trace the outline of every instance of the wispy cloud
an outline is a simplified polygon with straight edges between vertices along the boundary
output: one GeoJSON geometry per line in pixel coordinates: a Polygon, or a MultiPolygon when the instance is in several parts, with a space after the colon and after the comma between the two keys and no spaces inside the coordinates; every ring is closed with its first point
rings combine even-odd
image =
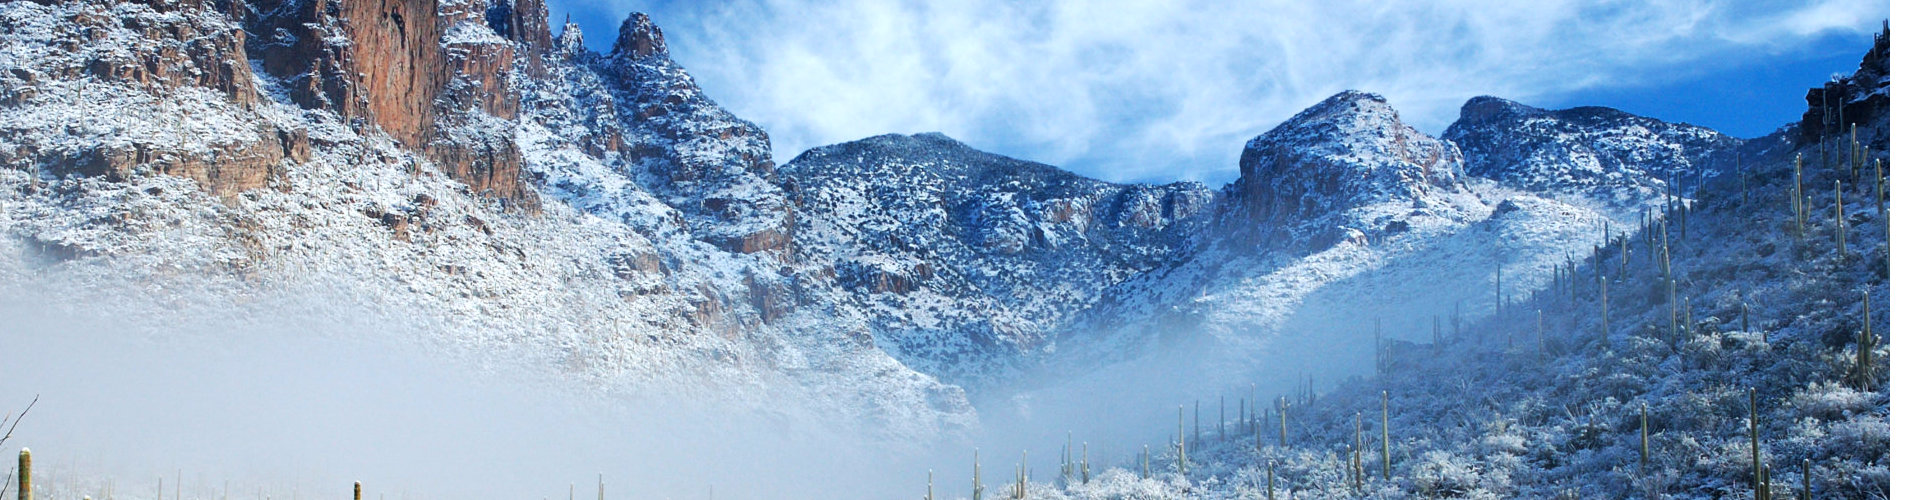
{"type": "Polygon", "coordinates": [[[1385,0],[1371,2],[1088,0],[1013,2],[906,0],[741,0],[670,5],[635,0],[599,8],[653,11],[668,31],[675,55],[724,106],[768,129],[783,159],[810,147],[892,132],[939,131],[986,149],[1058,164],[1111,180],[1196,179],[1218,184],[1235,178],[1240,144],[1324,97],[1349,87],[1382,93],[1417,127],[1435,134],[1453,119],[1465,98],[1488,93],[1527,101],[1596,87],[1654,81],[1692,66],[1790,49],[1814,37],[1876,29],[1889,5],[1871,0],[1756,1],[1590,0],[1571,1],[1385,0]]]}

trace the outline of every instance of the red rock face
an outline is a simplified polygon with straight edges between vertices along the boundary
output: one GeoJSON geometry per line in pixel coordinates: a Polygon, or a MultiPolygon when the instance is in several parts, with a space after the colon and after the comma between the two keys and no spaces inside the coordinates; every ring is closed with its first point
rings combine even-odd
{"type": "Polygon", "coordinates": [[[437,70],[442,66],[434,2],[395,0],[368,0],[339,2],[255,0],[252,10],[261,14],[247,22],[253,35],[287,43],[263,44],[259,56],[267,72],[292,82],[291,97],[305,107],[333,110],[349,120],[364,120],[413,149],[425,146],[432,125],[431,102],[445,80],[437,70]]]}
{"type": "Polygon", "coordinates": [[[292,100],[305,107],[332,110],[351,122],[383,131],[406,147],[428,154],[445,173],[471,186],[476,193],[503,199],[522,200],[529,194],[520,181],[521,155],[503,130],[448,132],[468,125],[458,116],[471,109],[508,121],[518,117],[519,96],[509,80],[517,58],[529,61],[530,72],[551,43],[545,24],[545,6],[538,0],[439,6],[440,2],[396,0],[365,0],[334,2],[307,0],[254,0],[247,24],[252,33],[281,43],[264,44],[257,56],[267,72],[288,81],[292,100]],[[493,31],[501,37],[483,40],[441,39],[455,27],[493,31]]]}

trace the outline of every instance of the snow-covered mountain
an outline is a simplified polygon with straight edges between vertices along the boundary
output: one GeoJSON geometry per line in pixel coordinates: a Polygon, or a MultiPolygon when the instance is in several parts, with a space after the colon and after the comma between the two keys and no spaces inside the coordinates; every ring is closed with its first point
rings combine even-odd
{"type": "MultiPolygon", "coordinates": [[[[1700,178],[1726,178],[1736,151],[1781,150],[1781,138],[1758,144],[1596,107],[1549,112],[1494,98],[1475,98],[1441,138],[1415,131],[1378,95],[1346,91],[1302,112],[1245,145],[1239,180],[1218,190],[1194,183],[1130,185],[1090,179],[1049,166],[981,152],[938,134],[891,135],[817,148],[779,165],[764,130],[723,110],[671,57],[660,30],[643,14],[629,16],[606,53],[589,48],[573,23],[552,34],[540,0],[189,0],[162,2],[82,1],[0,3],[0,280],[14,297],[71,297],[67,307],[105,306],[162,321],[187,315],[256,317],[317,298],[307,313],[326,318],[380,317],[420,332],[416,341],[465,357],[531,364],[575,377],[587,391],[617,394],[679,392],[739,401],[795,393],[821,411],[884,424],[889,435],[908,437],[968,428],[977,418],[968,391],[1010,387],[1060,367],[1119,366],[1169,339],[1198,338],[1244,355],[1249,371],[1267,349],[1316,348],[1326,353],[1302,371],[1332,377],[1361,372],[1376,318],[1392,332],[1426,332],[1431,318],[1483,316],[1553,282],[1555,266],[1625,230],[1677,174],[1691,197],[1700,178]]],[[[1845,87],[1854,103],[1886,95],[1882,90],[1845,87]]]]}
{"type": "Polygon", "coordinates": [[[1668,194],[1687,196],[1699,187],[1701,180],[1735,170],[1738,158],[1729,154],[1742,142],[1707,128],[1636,116],[1609,108],[1585,107],[1549,111],[1494,97],[1482,96],[1470,100],[1461,110],[1460,118],[1442,136],[1460,147],[1467,157],[1466,170],[1471,175],[1496,180],[1520,189],[1556,194],[1582,196],[1617,207],[1636,210],[1644,204],[1668,194]]]}
{"type": "Polygon", "coordinates": [[[1182,260],[1213,207],[1214,192],[1197,183],[1122,185],[1090,179],[1050,166],[979,152],[938,133],[909,136],[889,135],[807,151],[779,170],[800,214],[795,260],[804,263],[798,273],[820,277],[823,301],[868,323],[887,350],[916,368],[951,379],[986,379],[1007,370],[1013,359],[1045,347],[1110,287],[1182,260]]]}
{"type": "MultiPolygon", "coordinates": [[[[1390,327],[1369,375],[1328,391],[1305,386],[1257,390],[1250,411],[1236,415],[1231,405],[1183,421],[1163,411],[1153,429],[1188,437],[1155,444],[1128,462],[1028,487],[1031,498],[1891,498],[1890,393],[1890,204],[1888,163],[1888,33],[1880,33],[1858,72],[1810,92],[1810,123],[1800,122],[1737,146],[1746,161],[1688,190],[1687,202],[1661,203],[1652,224],[1612,234],[1604,245],[1581,252],[1541,293],[1512,303],[1506,311],[1434,330],[1390,327]],[[1781,193],[1807,192],[1811,210],[1798,207],[1781,193]],[[1853,97],[1820,102],[1825,92],[1853,97]]],[[[1612,203],[1618,190],[1576,183],[1552,195],[1575,200],[1599,187],[1599,202],[1612,203]]],[[[1534,137],[1501,136],[1512,143],[1578,145],[1557,131],[1534,137]]],[[[1155,410],[1184,400],[1165,398],[1155,410]]]]}

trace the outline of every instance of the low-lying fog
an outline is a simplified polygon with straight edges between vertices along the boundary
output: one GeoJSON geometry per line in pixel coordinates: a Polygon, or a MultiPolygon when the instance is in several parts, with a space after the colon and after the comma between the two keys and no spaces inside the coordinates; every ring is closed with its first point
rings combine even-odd
{"type": "MultiPolygon", "coordinates": [[[[17,295],[0,301],[0,411],[17,411],[37,394],[41,399],[6,446],[9,457],[21,446],[33,448],[42,498],[140,498],[178,494],[184,498],[348,498],[353,481],[363,481],[367,498],[565,498],[594,499],[597,478],[604,477],[607,498],[895,498],[924,495],[927,470],[933,470],[936,493],[945,499],[968,496],[976,447],[989,492],[1010,480],[1024,450],[1035,480],[1052,481],[1069,430],[1077,460],[1085,443],[1095,467],[1135,467],[1142,444],[1161,452],[1175,428],[1176,406],[1201,401],[1198,419],[1209,432],[1217,425],[1222,396],[1230,419],[1245,395],[1251,408],[1263,408],[1294,382],[1272,370],[1250,368],[1252,355],[1188,337],[1155,347],[1155,355],[1122,365],[1062,370],[1070,376],[973,397],[983,425],[967,432],[910,442],[871,439],[858,422],[796,422],[793,413],[774,417],[766,409],[804,407],[771,400],[760,405],[640,397],[612,400],[569,389],[562,377],[433,351],[415,344],[405,327],[302,317],[254,318],[246,324],[156,324],[148,317],[124,317],[70,304],[55,308],[17,295]]],[[[1183,421],[1190,427],[1197,418],[1188,407],[1183,421]]]]}

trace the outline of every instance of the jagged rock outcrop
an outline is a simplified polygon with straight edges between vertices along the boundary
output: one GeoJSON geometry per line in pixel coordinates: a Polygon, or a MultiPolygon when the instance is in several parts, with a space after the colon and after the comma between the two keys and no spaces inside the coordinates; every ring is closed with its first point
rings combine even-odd
{"type": "Polygon", "coordinates": [[[1227,189],[1235,195],[1241,221],[1253,228],[1250,243],[1278,243],[1324,248],[1330,241],[1346,239],[1347,228],[1367,233],[1388,229],[1393,220],[1347,213],[1351,209],[1386,203],[1407,203],[1415,207],[1439,203],[1444,195],[1461,190],[1462,154],[1453,144],[1426,135],[1402,123],[1397,112],[1378,94],[1346,91],[1313,106],[1247,143],[1240,160],[1241,178],[1227,189]]]}
{"type": "MultiPolygon", "coordinates": [[[[1858,68],[1854,73],[1845,77],[1832,79],[1823,85],[1809,90],[1806,96],[1807,109],[1799,123],[1799,135],[1794,139],[1801,144],[1817,143],[1823,138],[1850,135],[1854,126],[1866,129],[1861,135],[1864,146],[1870,149],[1884,151],[1888,146],[1883,142],[1875,143],[1870,138],[1884,134],[1890,108],[1890,25],[1883,25],[1883,31],[1875,35],[1873,47],[1864,55],[1858,68]]],[[[1846,146],[1842,143],[1833,149],[1843,151],[1846,146]]]]}
{"type": "Polygon", "coordinates": [[[555,77],[536,83],[551,92],[529,104],[541,110],[536,118],[567,134],[569,142],[592,155],[615,155],[634,183],[683,213],[692,231],[702,240],[733,252],[785,255],[791,242],[793,214],[784,192],[770,180],[774,169],[770,140],[762,129],[725,111],[704,94],[682,67],[669,58],[658,28],[644,15],[635,13],[622,23],[619,40],[611,54],[602,55],[579,48],[578,28],[570,24],[563,28],[555,59],[567,64],[550,64],[555,77]]]}
{"type": "Polygon", "coordinates": [[[1617,208],[1632,209],[1668,194],[1688,197],[1704,181],[1736,168],[1734,151],[1744,142],[1707,128],[1643,117],[1604,107],[1581,107],[1562,110],[1545,110],[1494,97],[1475,97],[1462,107],[1459,118],[1442,137],[1458,145],[1464,155],[1467,174],[1489,178],[1520,189],[1587,197],[1617,208]]]}
{"type": "Polygon", "coordinates": [[[364,121],[416,150],[427,145],[433,124],[432,102],[445,81],[441,61],[436,2],[381,0],[334,2],[325,0],[258,0],[250,2],[246,29],[257,42],[251,49],[269,75],[283,80],[290,99],[307,108],[331,110],[351,122],[364,121]]]}

